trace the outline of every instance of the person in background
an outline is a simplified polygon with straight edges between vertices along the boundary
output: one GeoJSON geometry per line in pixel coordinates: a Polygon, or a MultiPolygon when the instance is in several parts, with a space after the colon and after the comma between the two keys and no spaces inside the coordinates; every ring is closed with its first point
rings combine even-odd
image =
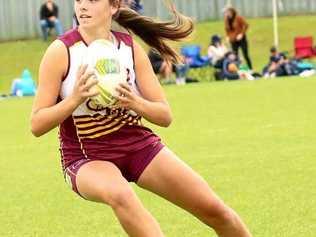
{"type": "Polygon", "coordinates": [[[294,69],[290,62],[284,53],[278,51],[276,47],[272,46],[270,49],[270,57],[268,65],[263,69],[263,74],[265,78],[271,77],[282,76],[293,75],[294,73],[294,69]]]}
{"type": "Polygon", "coordinates": [[[238,13],[235,8],[231,7],[227,7],[224,11],[224,17],[225,29],[228,41],[230,42],[232,49],[238,57],[238,52],[240,47],[242,50],[243,55],[250,70],[252,70],[252,64],[251,60],[249,56],[248,47],[248,40],[247,42],[246,32],[249,26],[245,19],[241,16],[238,13]]]}
{"type": "Polygon", "coordinates": [[[222,78],[225,79],[232,80],[236,80],[240,79],[239,72],[238,74],[240,62],[237,56],[234,52],[229,52],[225,55],[225,59],[223,61],[222,74],[222,78]]]}
{"type": "Polygon", "coordinates": [[[217,35],[213,35],[211,38],[210,44],[208,48],[208,55],[210,62],[211,65],[218,69],[222,68],[223,62],[225,55],[228,51],[227,47],[222,42],[221,37],[217,35]]]}
{"type": "Polygon", "coordinates": [[[155,74],[157,74],[161,76],[161,82],[167,84],[175,83],[174,82],[171,78],[172,73],[175,73],[176,79],[176,81],[175,81],[177,85],[182,85],[188,83],[198,82],[196,79],[188,78],[187,75],[189,71],[190,67],[187,59],[182,55],[181,54],[180,59],[178,63],[173,63],[167,60],[163,59],[159,53],[155,50],[151,48],[148,53],[148,56],[155,74]]]}
{"type": "Polygon", "coordinates": [[[173,71],[173,66],[171,62],[163,59],[159,53],[155,50],[152,48],[151,48],[148,53],[148,57],[151,63],[154,73],[160,76],[161,77],[161,81],[170,81],[170,78],[173,71]]]}
{"type": "Polygon", "coordinates": [[[235,80],[241,79],[248,80],[255,80],[255,77],[254,77],[252,72],[248,70],[241,69],[239,57],[238,59],[237,55],[233,52],[228,52],[225,56],[225,58],[223,62],[222,75],[221,74],[222,78],[220,79],[235,80]]]}
{"type": "Polygon", "coordinates": [[[27,69],[25,69],[22,74],[21,77],[13,80],[11,86],[11,91],[10,95],[13,96],[20,96],[18,97],[25,96],[34,96],[36,92],[36,85],[32,77],[31,72],[27,69]]]}
{"type": "Polygon", "coordinates": [[[143,7],[143,3],[142,5],[141,0],[125,0],[124,2],[126,6],[130,7],[133,10],[140,14],[143,14],[144,9],[143,7]]]}
{"type": "Polygon", "coordinates": [[[61,23],[58,17],[59,11],[58,6],[55,4],[53,0],[46,0],[42,5],[40,9],[40,24],[42,32],[43,38],[46,41],[48,37],[49,31],[50,29],[55,28],[56,34],[60,37],[63,33],[63,31],[61,23]]]}

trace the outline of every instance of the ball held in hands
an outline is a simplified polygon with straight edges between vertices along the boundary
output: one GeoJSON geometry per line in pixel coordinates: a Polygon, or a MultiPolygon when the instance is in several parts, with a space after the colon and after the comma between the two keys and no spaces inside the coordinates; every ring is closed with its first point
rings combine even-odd
{"type": "Polygon", "coordinates": [[[94,78],[98,79],[98,84],[97,84],[89,89],[93,91],[97,90],[99,94],[90,98],[96,104],[104,107],[111,106],[115,105],[117,101],[115,97],[119,95],[115,88],[120,84],[118,83],[123,83],[127,81],[127,74],[125,69],[121,64],[119,56],[119,52],[116,46],[112,42],[103,39],[99,39],[92,42],[88,47],[87,56],[86,54],[85,62],[88,66],[88,70],[89,69],[94,71],[94,78]]]}

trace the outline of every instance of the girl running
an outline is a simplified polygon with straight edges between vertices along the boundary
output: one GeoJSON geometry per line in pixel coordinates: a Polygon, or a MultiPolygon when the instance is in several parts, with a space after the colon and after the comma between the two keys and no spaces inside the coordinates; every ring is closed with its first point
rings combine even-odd
{"type": "Polygon", "coordinates": [[[63,168],[66,179],[74,191],[86,200],[103,203],[111,207],[127,234],[132,237],[160,237],[164,236],[157,222],[142,204],[128,182],[134,182],[139,186],[160,196],[191,213],[213,229],[222,237],[251,237],[250,233],[235,212],[221,201],[204,180],[162,143],[159,137],[141,123],[142,117],[152,123],[161,126],[168,127],[172,120],[171,111],[162,89],[154,73],[145,51],[130,35],[110,30],[112,19],[141,38],[149,45],[161,53],[165,59],[176,60],[177,56],[174,50],[167,45],[163,40],[179,40],[189,35],[193,29],[192,21],[171,8],[175,18],[169,22],[157,22],[150,18],[139,15],[132,10],[120,6],[120,0],[75,0],[74,5],[75,13],[79,23],[78,27],[66,33],[49,46],[42,60],[39,71],[39,85],[32,112],[32,133],[36,136],[41,136],[59,125],[60,150],[63,168]],[[88,45],[96,39],[106,39],[112,41],[119,50],[120,58],[129,73],[128,83],[118,86],[118,107],[112,108],[93,107],[89,98],[97,94],[91,87],[97,84],[96,80],[90,78],[93,74],[87,70],[87,65],[81,65],[88,45]],[[129,113],[130,109],[137,113],[129,113]]]}

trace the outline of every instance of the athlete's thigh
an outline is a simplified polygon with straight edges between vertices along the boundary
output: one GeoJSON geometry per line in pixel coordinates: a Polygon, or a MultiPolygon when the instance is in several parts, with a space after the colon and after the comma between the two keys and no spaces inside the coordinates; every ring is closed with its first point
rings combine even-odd
{"type": "Polygon", "coordinates": [[[198,214],[201,208],[208,207],[209,209],[213,205],[217,207],[223,206],[223,203],[211,189],[205,180],[182,161],[173,153],[167,148],[163,148],[157,155],[145,170],[138,180],[137,184],[143,188],[153,192],[179,206],[194,214],[198,214]]]}
{"type": "Polygon", "coordinates": [[[132,193],[132,189],[127,181],[122,175],[119,169],[115,165],[110,162],[104,161],[90,161],[82,166],[78,171],[76,178],[76,183],[79,194],[90,201],[104,202],[109,203],[115,194],[122,193],[132,193]]]}

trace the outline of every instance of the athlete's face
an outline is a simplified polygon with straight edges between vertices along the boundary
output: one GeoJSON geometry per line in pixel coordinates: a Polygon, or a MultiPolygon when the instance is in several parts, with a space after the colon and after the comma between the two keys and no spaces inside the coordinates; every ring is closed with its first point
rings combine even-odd
{"type": "Polygon", "coordinates": [[[114,1],[110,0],[75,0],[75,2],[74,6],[76,15],[79,22],[80,26],[85,27],[97,27],[99,26],[104,27],[107,23],[111,22],[112,16],[116,13],[118,9],[118,5],[111,3],[114,1]]]}

